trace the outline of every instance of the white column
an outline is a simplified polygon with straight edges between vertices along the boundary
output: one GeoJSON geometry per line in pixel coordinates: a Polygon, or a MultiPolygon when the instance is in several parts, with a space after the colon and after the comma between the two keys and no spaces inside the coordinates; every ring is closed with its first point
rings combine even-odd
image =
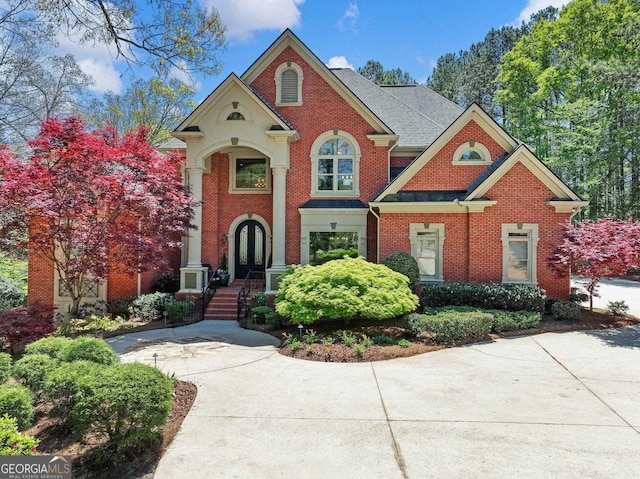
{"type": "MultiPolygon", "coordinates": [[[[202,206],[199,204],[194,207],[193,225],[196,227],[189,229],[189,239],[186,243],[187,247],[187,266],[180,269],[180,289],[179,293],[196,293],[201,291],[205,285],[207,268],[203,268],[201,260],[202,236],[202,206]]],[[[202,182],[203,168],[199,167],[186,167],[186,175],[192,196],[200,202],[202,201],[202,182]]]]}
{"type": "Polygon", "coordinates": [[[277,278],[285,271],[286,265],[285,259],[286,245],[286,178],[287,168],[279,166],[272,168],[273,190],[272,198],[273,204],[272,246],[272,265],[266,272],[266,287],[267,291],[273,292],[277,290],[277,278]]]}

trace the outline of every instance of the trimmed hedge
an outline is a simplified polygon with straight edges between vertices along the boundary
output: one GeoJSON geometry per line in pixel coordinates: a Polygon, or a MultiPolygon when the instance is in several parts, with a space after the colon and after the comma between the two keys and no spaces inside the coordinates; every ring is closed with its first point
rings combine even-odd
{"type": "Polygon", "coordinates": [[[32,393],[37,396],[39,391],[43,389],[48,376],[59,366],[59,361],[45,354],[28,354],[16,362],[13,368],[13,377],[30,389],[32,393]]]}
{"type": "Polygon", "coordinates": [[[416,259],[408,253],[401,251],[390,254],[383,262],[383,264],[392,270],[400,273],[406,276],[409,281],[409,286],[412,290],[420,281],[420,274],[418,265],[416,259]]]}
{"type": "Polygon", "coordinates": [[[168,293],[156,292],[157,293],[145,294],[140,296],[134,300],[130,308],[130,313],[131,317],[136,317],[144,321],[152,321],[162,319],[165,308],[168,303],[173,301],[173,295],[168,293]]]}
{"type": "Polygon", "coordinates": [[[77,400],[83,392],[83,386],[85,378],[94,376],[106,366],[90,361],[81,361],[83,360],[66,363],[61,363],[60,366],[49,374],[46,379],[43,386],[43,395],[47,400],[52,402],[54,406],[50,413],[52,416],[62,418],[64,424],[69,426],[71,422],[70,414],[77,400]]]}
{"type": "Polygon", "coordinates": [[[25,354],[44,354],[52,358],[59,358],[62,352],[72,341],[70,338],[62,337],[46,337],[33,342],[29,344],[25,347],[25,354]]]}
{"type": "Polygon", "coordinates": [[[577,320],[580,316],[581,310],[581,306],[577,303],[569,301],[560,301],[552,304],[552,313],[556,320],[577,320]]]}
{"type": "Polygon", "coordinates": [[[429,333],[433,335],[433,340],[437,343],[450,343],[462,340],[483,339],[490,333],[493,319],[492,315],[488,313],[480,311],[464,311],[444,310],[431,314],[413,314],[409,315],[408,322],[409,327],[414,334],[429,333]]]}
{"type": "Polygon", "coordinates": [[[35,413],[33,405],[33,396],[29,390],[24,386],[13,384],[4,384],[0,386],[0,416],[8,415],[16,420],[17,427],[22,431],[28,429],[32,422],[35,413]]]}
{"type": "Polygon", "coordinates": [[[0,353],[0,383],[6,383],[9,379],[12,367],[12,360],[10,355],[6,353],[0,353]]]}
{"type": "Polygon", "coordinates": [[[527,285],[491,283],[431,283],[423,285],[421,300],[422,307],[438,307],[454,305],[466,305],[489,310],[528,311],[542,312],[545,306],[546,292],[538,287],[527,285]]]}
{"type": "Polygon", "coordinates": [[[105,341],[96,338],[86,337],[81,337],[73,340],[64,349],[60,354],[60,359],[65,362],[69,362],[81,360],[91,361],[100,364],[111,365],[116,363],[117,355],[105,341]]]}

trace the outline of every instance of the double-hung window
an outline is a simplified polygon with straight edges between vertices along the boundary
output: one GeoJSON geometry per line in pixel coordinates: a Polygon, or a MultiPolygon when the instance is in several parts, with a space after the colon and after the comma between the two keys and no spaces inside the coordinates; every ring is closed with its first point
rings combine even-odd
{"type": "Polygon", "coordinates": [[[503,257],[503,283],[510,283],[537,284],[537,273],[536,262],[537,258],[538,224],[531,224],[517,223],[515,224],[502,224],[502,231],[503,257]]]}
{"type": "Polygon", "coordinates": [[[444,224],[426,223],[411,223],[410,229],[411,254],[417,261],[420,272],[420,279],[424,282],[432,282],[443,281],[443,246],[445,237],[444,234],[444,224]]]}

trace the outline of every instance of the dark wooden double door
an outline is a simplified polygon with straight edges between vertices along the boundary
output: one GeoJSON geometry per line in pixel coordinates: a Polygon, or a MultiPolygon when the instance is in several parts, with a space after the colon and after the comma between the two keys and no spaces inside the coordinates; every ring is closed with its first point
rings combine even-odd
{"type": "Polygon", "coordinates": [[[237,228],[235,234],[235,270],[234,275],[236,279],[244,279],[249,271],[265,271],[266,261],[265,257],[266,253],[265,231],[263,227],[259,222],[252,220],[244,220],[237,228]]]}

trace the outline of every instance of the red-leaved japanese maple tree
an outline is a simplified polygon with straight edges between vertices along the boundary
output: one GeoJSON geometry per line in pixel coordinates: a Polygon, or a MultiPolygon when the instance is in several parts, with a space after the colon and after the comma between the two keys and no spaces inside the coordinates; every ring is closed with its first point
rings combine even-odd
{"type": "Polygon", "coordinates": [[[558,246],[550,260],[551,266],[569,266],[572,274],[585,277],[589,280],[586,289],[590,296],[590,309],[593,309],[593,297],[597,295],[597,287],[602,278],[624,275],[629,269],[640,268],[640,222],[634,221],[624,221],[611,218],[606,218],[593,221],[585,221],[574,224],[568,223],[565,227],[562,243],[558,246]]]}
{"type": "Polygon", "coordinates": [[[52,263],[72,300],[71,317],[75,314],[93,279],[105,279],[110,272],[125,272],[131,274],[161,266],[165,260],[167,248],[178,247],[181,236],[191,224],[195,200],[186,192],[179,172],[184,160],[178,152],[162,155],[147,142],[145,128],[128,132],[119,137],[113,128],[107,127],[91,132],[86,131],[83,120],[73,117],[63,120],[49,119],[42,123],[40,135],[30,143],[31,155],[27,162],[15,158],[7,149],[0,149],[0,238],[20,229],[29,229],[28,246],[31,252],[45,258],[52,263]]]}

